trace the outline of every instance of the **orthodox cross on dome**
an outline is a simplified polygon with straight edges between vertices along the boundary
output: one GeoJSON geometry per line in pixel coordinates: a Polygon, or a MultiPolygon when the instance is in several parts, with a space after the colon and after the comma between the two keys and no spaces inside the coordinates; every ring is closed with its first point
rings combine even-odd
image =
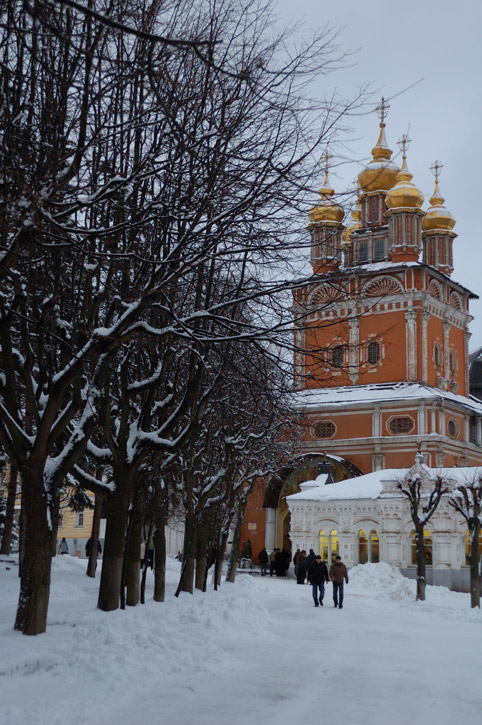
{"type": "Polygon", "coordinates": [[[388,111],[390,107],[389,103],[385,101],[384,97],[382,96],[381,102],[375,109],[380,119],[381,124],[385,125],[384,124],[384,120],[386,117],[388,113],[388,111]]]}
{"type": "Polygon", "coordinates": [[[430,169],[433,174],[435,178],[436,183],[438,183],[438,181],[443,165],[442,163],[436,160],[432,165],[430,169]]]}
{"type": "Polygon", "coordinates": [[[406,159],[406,152],[411,142],[411,140],[408,135],[409,134],[403,134],[397,143],[402,151],[402,155],[403,159],[406,159]]]}

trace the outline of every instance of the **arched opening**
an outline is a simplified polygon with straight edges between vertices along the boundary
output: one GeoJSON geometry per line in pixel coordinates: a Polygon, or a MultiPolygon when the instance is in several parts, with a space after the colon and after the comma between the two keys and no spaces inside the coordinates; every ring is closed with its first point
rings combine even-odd
{"type": "Polygon", "coordinates": [[[371,529],[369,534],[362,528],[358,533],[358,561],[360,564],[364,564],[368,562],[373,563],[379,563],[379,539],[377,531],[375,529],[371,529]]]}
{"type": "Polygon", "coordinates": [[[331,529],[328,534],[324,528],[319,533],[319,551],[323,561],[326,561],[330,565],[334,560],[339,551],[339,537],[336,529],[331,529]]]}

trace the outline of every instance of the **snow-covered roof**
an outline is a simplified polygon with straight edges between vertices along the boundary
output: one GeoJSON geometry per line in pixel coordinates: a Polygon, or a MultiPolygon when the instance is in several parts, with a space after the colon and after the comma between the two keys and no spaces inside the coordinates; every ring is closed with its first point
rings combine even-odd
{"type": "Polygon", "coordinates": [[[477,413],[482,415],[482,402],[477,400],[419,383],[397,382],[399,383],[384,383],[353,386],[346,386],[303,390],[294,393],[294,404],[308,413],[313,409],[336,406],[342,407],[346,406],[352,407],[359,404],[378,402],[391,402],[400,400],[405,402],[438,399],[453,403],[468,408],[477,413]]]}
{"type": "MultiPolygon", "coordinates": [[[[312,485],[309,488],[286,497],[287,502],[312,501],[352,500],[363,499],[376,499],[380,497],[384,489],[384,484],[403,481],[411,469],[405,468],[401,469],[388,469],[376,471],[357,477],[326,485],[323,473],[313,481],[305,482],[312,485]]],[[[453,487],[458,484],[472,482],[482,477],[482,467],[472,467],[432,468],[423,465],[423,470],[429,477],[434,479],[439,476],[453,487]]]]}

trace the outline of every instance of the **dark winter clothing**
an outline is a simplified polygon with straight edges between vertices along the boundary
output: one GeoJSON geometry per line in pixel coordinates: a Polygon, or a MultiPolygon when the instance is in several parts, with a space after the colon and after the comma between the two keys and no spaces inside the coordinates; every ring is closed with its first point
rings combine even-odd
{"type": "Polygon", "coordinates": [[[308,568],[308,579],[312,586],[312,595],[314,602],[316,608],[319,605],[323,606],[323,602],[325,591],[325,582],[329,581],[327,565],[319,559],[315,559],[315,562],[308,568]]]}
{"type": "MultiPolygon", "coordinates": [[[[85,546],[85,552],[87,557],[90,557],[92,544],[92,538],[89,538],[85,546]]],[[[99,556],[102,552],[102,547],[100,541],[98,541],[97,546],[97,553],[99,556]]]]}
{"type": "Polygon", "coordinates": [[[69,553],[69,549],[68,544],[65,538],[66,537],[63,537],[60,543],[59,548],[60,554],[64,555],[69,553]]]}
{"type": "Polygon", "coordinates": [[[269,559],[268,554],[265,548],[264,548],[259,552],[258,556],[260,565],[261,573],[262,576],[265,576],[267,572],[267,567],[268,561],[269,559]]]}
{"type": "Polygon", "coordinates": [[[297,562],[298,556],[300,553],[300,548],[299,550],[298,548],[293,557],[293,561],[294,569],[295,576],[297,576],[297,562]]]}
{"type": "Polygon", "coordinates": [[[306,553],[303,551],[298,554],[297,561],[297,584],[304,584],[306,575],[306,553]]]}
{"type": "Polygon", "coordinates": [[[328,569],[325,563],[316,559],[315,561],[308,569],[308,579],[311,584],[320,584],[329,581],[328,569]]]}
{"type": "Polygon", "coordinates": [[[329,574],[330,578],[333,583],[333,594],[334,606],[341,608],[343,607],[344,587],[344,579],[348,585],[348,575],[346,567],[339,557],[338,557],[332,565],[331,565],[329,574]]]}
{"type": "Polygon", "coordinates": [[[307,555],[305,564],[307,571],[308,571],[311,565],[315,562],[316,556],[313,550],[314,549],[310,549],[309,554],[307,555]]]}
{"type": "Polygon", "coordinates": [[[277,549],[276,548],[270,553],[269,558],[270,572],[270,576],[273,576],[273,574],[275,570],[275,562],[277,549]]]}

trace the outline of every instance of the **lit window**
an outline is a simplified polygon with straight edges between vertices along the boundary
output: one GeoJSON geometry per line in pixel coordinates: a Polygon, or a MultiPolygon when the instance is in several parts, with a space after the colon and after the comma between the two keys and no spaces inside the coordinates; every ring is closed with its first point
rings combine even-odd
{"type": "Polygon", "coordinates": [[[367,346],[367,360],[370,365],[374,365],[379,362],[380,358],[380,348],[379,344],[375,341],[370,341],[367,346]]]}
{"type": "Polygon", "coordinates": [[[331,530],[328,536],[323,528],[319,533],[319,538],[320,554],[323,560],[330,564],[334,561],[339,549],[339,539],[337,530],[331,530]]]}
{"type": "Polygon", "coordinates": [[[379,563],[379,538],[376,530],[372,529],[368,537],[365,530],[360,530],[358,536],[358,547],[359,553],[358,560],[360,564],[364,564],[368,562],[375,563],[379,563]]]}
{"type": "Polygon", "coordinates": [[[415,425],[413,419],[407,416],[405,417],[395,417],[390,420],[388,427],[391,433],[395,435],[407,434],[411,432],[415,425]]]}
{"type": "Polygon", "coordinates": [[[332,421],[322,421],[315,424],[313,428],[314,436],[317,438],[332,438],[335,434],[336,430],[335,426],[332,421]]]}

